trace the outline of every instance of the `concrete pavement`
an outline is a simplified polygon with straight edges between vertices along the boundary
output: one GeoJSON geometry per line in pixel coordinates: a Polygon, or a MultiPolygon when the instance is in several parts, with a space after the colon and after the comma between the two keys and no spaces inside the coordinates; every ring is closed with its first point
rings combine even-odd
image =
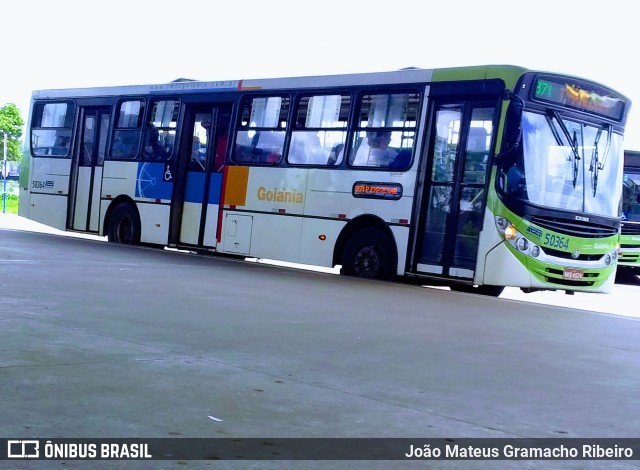
{"type": "MultiPolygon", "coordinates": [[[[496,299],[435,289],[367,281],[232,260],[118,245],[7,227],[7,216],[0,217],[0,397],[0,437],[263,437],[524,437],[544,439],[558,437],[638,437],[640,413],[636,404],[640,381],[640,322],[634,318],[502,298],[496,299]]],[[[281,468],[284,462],[158,461],[94,463],[90,468],[281,468]]],[[[390,468],[389,462],[292,462],[287,468],[390,468]]],[[[521,462],[430,462],[429,468],[509,468],[524,468],[521,462]]],[[[552,462],[555,468],[602,468],[602,462],[552,462]]],[[[606,462],[606,468],[639,468],[638,462],[606,462]]],[[[550,461],[526,461],[525,468],[550,468],[550,461]]],[[[60,462],[38,462],[37,468],[60,468],[60,462]]],[[[67,461],[64,468],[85,468],[87,463],[67,461]]],[[[416,462],[396,462],[392,468],[415,466],[416,462]]],[[[35,464],[5,467],[0,468],[31,468],[35,464]]]]}

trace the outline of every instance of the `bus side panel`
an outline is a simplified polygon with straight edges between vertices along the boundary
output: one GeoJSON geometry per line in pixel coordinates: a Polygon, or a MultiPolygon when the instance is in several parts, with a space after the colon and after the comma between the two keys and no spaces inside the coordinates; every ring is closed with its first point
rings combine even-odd
{"type": "Polygon", "coordinates": [[[303,218],[300,252],[300,263],[328,267],[332,267],[333,253],[336,242],[340,234],[346,223],[345,221],[320,219],[316,218],[303,218]],[[326,237],[323,241],[321,238],[322,234],[326,237]]]}
{"type": "Polygon", "coordinates": [[[59,158],[43,158],[38,161],[38,165],[31,165],[31,178],[29,182],[30,192],[27,218],[53,227],[62,230],[66,229],[71,160],[59,158]]]}
{"type": "Polygon", "coordinates": [[[407,258],[408,246],[409,230],[409,226],[392,226],[391,230],[395,239],[397,249],[398,263],[397,274],[402,275],[406,274],[405,269],[407,258]]]}
{"type": "MultiPolygon", "coordinates": [[[[299,262],[300,240],[304,207],[308,170],[297,168],[288,169],[264,167],[228,167],[223,200],[227,215],[232,214],[228,209],[236,208],[252,215],[252,234],[250,244],[250,256],[293,262],[299,262]]],[[[238,224],[240,219],[226,216],[222,230],[222,242],[223,250],[235,250],[233,242],[225,243],[224,238],[237,232],[230,224],[236,224],[243,227],[247,224],[238,224]]]]}
{"type": "MultiPolygon", "coordinates": [[[[478,285],[486,284],[497,285],[511,285],[511,283],[503,284],[497,284],[505,275],[509,276],[510,267],[505,268],[506,274],[497,269],[487,269],[487,266],[494,266],[486,260],[491,252],[491,256],[497,256],[501,259],[506,257],[503,261],[508,266],[515,264],[522,266],[520,262],[503,247],[505,252],[498,248],[503,242],[496,228],[495,217],[488,204],[484,213],[483,227],[478,242],[478,254],[474,279],[474,283],[478,285]],[[495,254],[491,251],[495,249],[499,250],[495,254]]],[[[525,275],[516,269],[521,283],[527,283],[531,282],[529,272],[525,275]]]]}
{"type": "Polygon", "coordinates": [[[502,286],[512,286],[530,288],[544,288],[545,286],[534,278],[524,264],[517,260],[509,250],[504,243],[500,243],[487,253],[484,259],[484,279],[480,281],[478,276],[474,281],[478,284],[486,284],[502,286]]]}
{"type": "Polygon", "coordinates": [[[146,203],[137,202],[137,207],[140,215],[141,227],[141,243],[165,245],[168,243],[170,205],[166,204],[146,203]]]}
{"type": "Polygon", "coordinates": [[[134,196],[137,172],[137,162],[105,161],[104,165],[102,182],[101,197],[108,199],[114,199],[120,195],[126,195],[133,199],[134,196]]]}
{"type": "Polygon", "coordinates": [[[18,214],[22,217],[29,218],[29,202],[30,194],[29,190],[32,161],[29,144],[28,140],[24,145],[19,178],[19,201],[18,214]]]}
{"type": "Polygon", "coordinates": [[[164,164],[152,164],[134,161],[125,162],[121,161],[105,161],[103,172],[101,195],[102,199],[100,220],[104,220],[112,199],[124,195],[135,202],[140,216],[141,228],[141,242],[144,243],[164,245],[168,243],[170,200],[170,184],[162,181],[162,171],[164,164]],[[142,195],[147,201],[140,201],[142,195]]]}
{"type": "Polygon", "coordinates": [[[291,217],[272,214],[253,214],[253,225],[250,255],[259,258],[271,259],[289,262],[299,263],[299,257],[302,217],[291,217]]]}
{"type": "Polygon", "coordinates": [[[416,171],[397,172],[375,171],[360,171],[356,173],[349,171],[337,171],[310,169],[309,180],[305,201],[304,215],[308,217],[320,217],[320,220],[304,218],[301,253],[301,263],[332,267],[333,252],[336,241],[347,221],[366,214],[373,214],[384,222],[390,225],[397,246],[398,266],[397,271],[400,275],[404,274],[408,246],[409,226],[411,218],[416,171]],[[401,188],[401,198],[387,200],[374,197],[354,197],[354,183],[369,183],[394,186],[401,188]],[[318,237],[323,234],[327,236],[326,241],[320,241],[318,237]]]}
{"type": "Polygon", "coordinates": [[[68,202],[68,198],[65,196],[38,194],[31,193],[29,200],[30,205],[28,218],[38,222],[60,230],[66,230],[66,218],[68,202]]]}

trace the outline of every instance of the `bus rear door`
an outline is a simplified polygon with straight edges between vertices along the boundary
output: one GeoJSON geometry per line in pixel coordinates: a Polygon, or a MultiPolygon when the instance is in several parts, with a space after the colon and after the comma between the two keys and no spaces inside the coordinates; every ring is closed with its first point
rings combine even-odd
{"type": "Polygon", "coordinates": [[[70,219],[66,225],[71,229],[81,231],[98,232],[99,226],[100,206],[102,173],[108,133],[110,126],[111,107],[81,107],[80,112],[80,125],[72,168],[68,214],[70,219]]]}
{"type": "Polygon", "coordinates": [[[231,104],[198,104],[188,105],[183,134],[188,141],[188,145],[181,145],[179,165],[187,170],[184,182],[184,191],[180,191],[173,205],[181,217],[175,223],[175,228],[180,227],[177,236],[179,245],[191,245],[200,247],[213,248],[217,246],[217,233],[219,222],[220,199],[222,188],[222,170],[224,165],[232,106],[231,104]]]}

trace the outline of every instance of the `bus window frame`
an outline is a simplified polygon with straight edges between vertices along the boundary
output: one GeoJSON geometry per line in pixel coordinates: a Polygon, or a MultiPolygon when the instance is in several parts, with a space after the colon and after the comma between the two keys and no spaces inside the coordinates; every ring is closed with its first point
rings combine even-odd
{"type": "MultiPolygon", "coordinates": [[[[291,114],[293,99],[291,93],[279,92],[271,93],[250,93],[240,96],[238,100],[238,110],[233,141],[233,148],[231,158],[231,162],[236,165],[263,166],[279,166],[285,159],[291,125],[291,114]],[[256,126],[252,127],[250,121],[243,125],[244,110],[247,103],[251,103],[249,109],[253,112],[254,100],[258,98],[282,98],[283,102],[280,106],[278,117],[278,126],[274,127],[256,126]],[[262,148],[258,148],[261,132],[277,133],[276,137],[279,139],[279,134],[282,134],[282,142],[278,159],[270,161],[275,153],[268,153],[263,157],[262,148]],[[238,144],[238,139],[241,133],[247,132],[247,136],[251,131],[255,132],[249,145],[238,144]],[[238,151],[240,145],[249,148],[251,159],[241,160],[238,159],[238,151]],[[261,152],[256,152],[257,148],[261,152]],[[257,136],[257,141],[253,142],[256,138],[257,136]]],[[[250,112],[248,119],[252,116],[250,112]]]]}
{"type": "MultiPolygon", "coordinates": [[[[418,87],[404,86],[387,86],[385,87],[368,87],[360,90],[355,94],[352,106],[352,112],[349,125],[349,133],[345,144],[344,157],[347,167],[352,170],[395,171],[405,171],[412,167],[415,158],[422,113],[425,105],[424,90],[418,87]],[[408,95],[410,100],[412,95],[417,96],[417,106],[415,112],[415,120],[413,126],[409,127],[388,125],[380,126],[369,126],[369,116],[367,115],[366,125],[361,125],[360,119],[363,107],[362,103],[364,96],[397,95],[408,95]],[[406,149],[410,150],[409,158],[404,165],[396,166],[392,162],[387,165],[355,165],[354,161],[359,147],[365,138],[367,132],[384,132],[401,133],[401,139],[406,132],[413,132],[413,143],[411,147],[392,147],[397,150],[396,159],[407,154],[406,149]],[[361,137],[361,133],[366,134],[361,137]],[[360,142],[356,142],[359,138],[360,142]]],[[[412,121],[405,116],[405,123],[412,121]]]]}
{"type": "Polygon", "coordinates": [[[76,125],[75,121],[78,108],[76,101],[72,99],[63,99],[59,100],[38,100],[33,103],[33,112],[29,128],[29,145],[31,155],[35,157],[44,157],[71,158],[71,147],[73,136],[73,131],[76,125]],[[42,119],[45,107],[52,104],[66,104],[67,108],[63,126],[42,126],[42,119]],[[54,132],[53,145],[41,148],[49,149],[42,153],[36,152],[33,144],[34,140],[34,132],[43,131],[49,133],[54,132]],[[56,145],[60,138],[66,139],[64,145],[56,145]],[[63,153],[54,152],[55,148],[64,149],[63,153]],[[39,126],[33,126],[37,119],[40,119],[39,126]],[[40,106],[43,109],[37,112],[40,106]]]}
{"type": "Polygon", "coordinates": [[[169,161],[175,159],[178,136],[178,130],[180,123],[180,114],[183,100],[178,96],[152,96],[148,99],[144,116],[141,142],[143,142],[142,151],[138,154],[143,161],[169,161]],[[151,122],[152,114],[156,104],[163,101],[165,102],[174,101],[174,106],[172,112],[172,117],[170,124],[175,122],[175,126],[156,126],[151,122]],[[172,142],[170,146],[165,145],[163,149],[157,149],[154,144],[148,141],[155,133],[159,133],[160,138],[164,135],[171,138],[172,142]],[[151,152],[146,151],[148,147],[154,147],[151,152]],[[159,150],[159,156],[155,153],[159,150]]]}
{"type": "Polygon", "coordinates": [[[329,168],[335,169],[341,166],[344,159],[343,150],[348,140],[351,119],[355,94],[351,90],[330,90],[319,93],[307,92],[302,92],[296,95],[293,104],[291,111],[290,124],[287,135],[287,146],[284,160],[288,166],[310,168],[308,167],[329,168]],[[327,163],[291,161],[292,148],[294,144],[294,133],[307,133],[316,133],[316,135],[322,132],[326,134],[333,133],[343,133],[344,137],[340,144],[334,144],[327,155],[327,163]],[[342,100],[337,122],[341,122],[340,117],[342,114],[344,97],[348,98],[348,103],[346,113],[345,127],[335,127],[311,126],[307,127],[306,114],[304,123],[299,122],[300,118],[301,102],[306,99],[306,112],[309,113],[309,104],[312,98],[317,97],[329,97],[332,96],[340,96],[342,100]]]}
{"type": "Polygon", "coordinates": [[[111,139],[109,143],[109,149],[105,159],[117,161],[135,161],[140,159],[141,151],[140,151],[143,126],[145,119],[146,108],[148,107],[148,99],[141,96],[125,96],[119,98],[116,102],[114,108],[113,128],[111,134],[111,139]],[[137,120],[138,120],[136,127],[119,127],[120,110],[124,102],[140,101],[141,105],[137,120]],[[127,135],[137,133],[137,139],[133,139],[128,144],[131,148],[132,153],[128,156],[114,156],[113,153],[114,146],[120,134],[127,135]]]}

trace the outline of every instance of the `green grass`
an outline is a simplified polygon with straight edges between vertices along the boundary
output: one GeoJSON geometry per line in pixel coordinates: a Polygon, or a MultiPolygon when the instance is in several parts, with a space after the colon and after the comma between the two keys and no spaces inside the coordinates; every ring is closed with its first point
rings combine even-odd
{"type": "Polygon", "coordinates": [[[19,199],[17,195],[7,194],[5,202],[4,197],[0,191],[0,206],[6,209],[5,213],[12,214],[17,214],[18,212],[19,199]],[[6,203],[6,208],[4,207],[6,203]]]}

